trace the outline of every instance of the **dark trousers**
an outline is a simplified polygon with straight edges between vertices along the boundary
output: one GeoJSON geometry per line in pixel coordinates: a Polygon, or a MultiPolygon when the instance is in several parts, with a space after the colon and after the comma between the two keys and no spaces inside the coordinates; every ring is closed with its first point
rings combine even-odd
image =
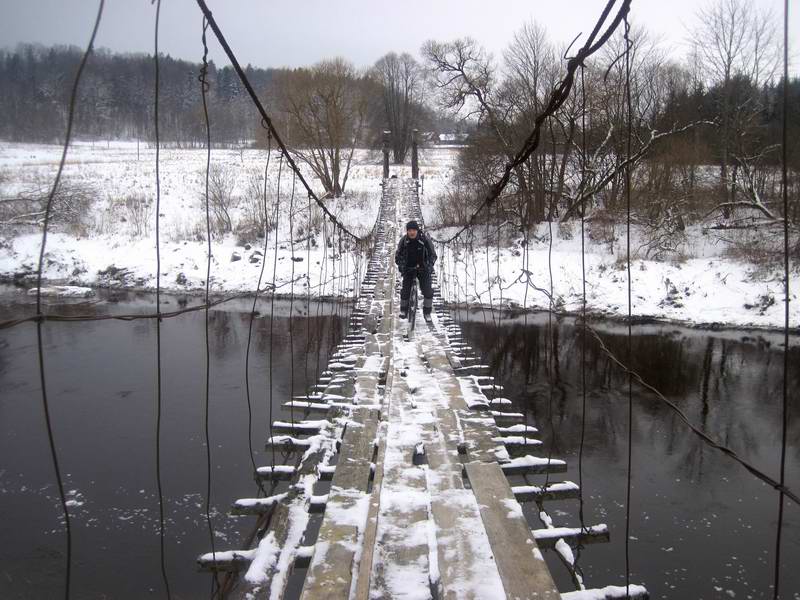
{"type": "Polygon", "coordinates": [[[414,278],[417,277],[419,282],[419,287],[422,292],[424,298],[423,305],[423,312],[427,314],[431,312],[432,307],[433,293],[431,273],[424,269],[417,270],[413,269],[407,271],[403,276],[401,292],[401,313],[408,309],[411,292],[411,288],[414,278]]]}

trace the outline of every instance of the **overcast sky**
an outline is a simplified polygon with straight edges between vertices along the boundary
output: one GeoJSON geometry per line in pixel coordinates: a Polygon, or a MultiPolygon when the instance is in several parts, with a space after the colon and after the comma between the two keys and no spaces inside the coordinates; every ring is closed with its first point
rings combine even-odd
{"type": "MultiPolygon", "coordinates": [[[[343,56],[359,66],[368,66],[388,51],[406,51],[416,54],[426,39],[446,40],[468,35],[478,40],[498,57],[515,31],[525,22],[533,19],[545,26],[553,40],[568,43],[580,32],[587,34],[598,17],[605,0],[384,0],[206,0],[240,61],[262,67],[301,66],[334,56],[343,56]]],[[[0,47],[12,48],[19,42],[86,45],[97,5],[95,0],[1,0],[0,47]]],[[[108,0],[98,36],[98,46],[125,52],[152,52],[154,8],[149,0],[108,0]]],[[[686,49],[686,27],[694,22],[694,11],[703,0],[633,0],[630,20],[660,35],[678,58],[686,49]]],[[[201,56],[200,36],[201,14],[194,0],[162,0],[160,48],[173,56],[197,62],[201,56]]],[[[771,9],[778,19],[782,16],[783,0],[750,0],[751,6],[771,9]]],[[[800,15],[790,15],[790,53],[796,58],[795,41],[800,37],[800,15]]],[[[212,58],[219,64],[225,64],[220,47],[211,45],[212,58]]],[[[798,9],[796,0],[789,1],[798,9]]]]}

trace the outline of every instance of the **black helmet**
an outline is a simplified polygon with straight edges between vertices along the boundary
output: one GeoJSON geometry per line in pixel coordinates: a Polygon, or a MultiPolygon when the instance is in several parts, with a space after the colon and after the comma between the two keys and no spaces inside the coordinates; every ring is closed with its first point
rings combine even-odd
{"type": "Polygon", "coordinates": [[[410,220],[406,225],[406,230],[414,229],[415,230],[419,230],[420,228],[416,220],[410,220]]]}

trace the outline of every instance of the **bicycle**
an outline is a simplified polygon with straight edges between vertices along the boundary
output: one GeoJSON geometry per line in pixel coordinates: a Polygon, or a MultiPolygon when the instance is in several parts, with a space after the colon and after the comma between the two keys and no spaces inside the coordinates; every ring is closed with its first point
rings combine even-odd
{"type": "Polygon", "coordinates": [[[418,303],[418,279],[415,272],[412,284],[409,300],[408,313],[409,329],[409,333],[414,331],[415,325],[415,320],[418,303]]]}

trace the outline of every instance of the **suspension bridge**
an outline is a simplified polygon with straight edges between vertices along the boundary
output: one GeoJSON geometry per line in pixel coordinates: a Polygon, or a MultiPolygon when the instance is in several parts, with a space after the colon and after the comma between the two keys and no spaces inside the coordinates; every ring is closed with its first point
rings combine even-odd
{"type": "MultiPolygon", "coordinates": [[[[230,573],[221,590],[241,596],[283,598],[293,569],[306,569],[301,598],[389,598],[412,597],[455,598],[625,598],[625,586],[586,590],[575,568],[572,547],[610,539],[604,523],[576,528],[558,527],[546,516],[547,527],[531,530],[519,503],[536,502],[544,515],[548,504],[578,499],[579,489],[575,482],[550,480],[550,475],[567,471],[564,460],[536,455],[542,444],[523,414],[509,411],[510,402],[465,342],[444,305],[436,285],[433,324],[409,332],[407,321],[398,319],[399,283],[393,259],[394,243],[405,220],[422,220],[415,180],[385,179],[372,254],[347,333],[311,394],[292,399],[283,405],[286,416],[273,421],[267,445],[297,457],[293,464],[258,467],[258,477],[269,482],[286,481],[282,492],[270,496],[236,499],[230,512],[274,523],[253,547],[203,554],[198,560],[202,569],[230,573]],[[540,549],[554,549],[581,593],[558,591],[540,549]],[[318,533],[308,527],[313,513],[324,513],[318,533]],[[532,484],[535,476],[548,480],[532,484]]],[[[647,598],[646,588],[633,584],[627,592],[630,598],[647,598]]]]}
{"type": "MultiPolygon", "coordinates": [[[[301,395],[284,399],[279,417],[270,419],[266,440],[273,461],[253,469],[262,494],[231,499],[231,518],[253,520],[239,547],[216,548],[210,514],[211,458],[208,431],[208,361],[205,406],[209,480],[206,507],[212,547],[197,559],[200,569],[214,574],[214,597],[280,598],[298,595],[305,600],[328,598],[480,598],[594,600],[649,597],[645,586],[630,582],[626,532],[626,584],[587,589],[573,549],[608,541],[613,533],[602,523],[561,527],[551,517],[551,507],[558,502],[560,516],[583,494],[578,484],[557,478],[568,470],[566,462],[545,452],[536,427],[503,396],[503,389],[468,345],[443,300],[435,276],[433,321],[410,332],[406,321],[399,319],[399,279],[392,256],[403,222],[412,219],[424,224],[417,188],[418,164],[414,145],[411,179],[390,178],[386,147],[379,212],[371,239],[370,255],[345,334],[316,383],[301,395]],[[552,550],[568,573],[572,589],[559,589],[542,550],[552,550]],[[524,503],[533,503],[544,527],[531,528],[523,510],[524,503]]],[[[479,214],[496,201],[517,169],[537,150],[543,124],[569,96],[579,68],[624,22],[626,39],[625,61],[629,60],[627,0],[604,28],[615,2],[609,1],[593,32],[572,59],[522,148],[507,163],[500,178],[465,225],[444,246],[475,225],[479,214]]],[[[42,330],[47,321],[96,320],[96,316],[44,314],[40,300],[48,221],[45,217],[34,316],[0,323],[1,328],[36,322],[42,398],[49,442],[66,528],[67,548],[65,597],[70,598],[70,520],[48,405],[42,330]]],[[[282,159],[295,177],[340,236],[353,236],[307,184],[203,0],[196,0],[203,13],[204,65],[207,57],[206,31],[210,26],[251,97],[282,159]]],[[[780,492],[777,550],[779,554],[784,499],[799,500],[785,484],[782,461],[780,482],[772,479],[690,424],[673,404],[695,434],[780,492]]],[[[158,413],[156,461],[159,497],[162,576],[170,598],[164,555],[165,522],[160,470],[161,342],[157,335],[158,413]]],[[[76,77],[61,163],[47,205],[48,217],[67,154],[79,80],[102,15],[102,1],[91,40],[76,77]]],[[[596,335],[600,348],[628,374],[629,412],[632,408],[630,388],[634,379],[668,405],[669,401],[611,354],[596,335]]],[[[151,318],[157,323],[196,308],[163,313],[158,298],[156,314],[103,316],[123,320],[151,318]]],[[[206,278],[206,353],[208,358],[208,309],[224,300],[211,302],[206,278]]],[[[156,76],[156,146],[158,150],[158,80],[156,76]]],[[[630,517],[630,455],[626,525],[630,517]]],[[[630,168],[626,166],[626,193],[630,191],[630,168]]],[[[156,192],[156,232],[161,196],[156,192]]],[[[158,16],[154,62],[158,63],[158,16]]],[[[210,162],[211,136],[206,113],[210,162]]],[[[782,460],[786,448],[784,421],[782,460]]],[[[208,85],[200,74],[204,95],[208,85]]]]}

